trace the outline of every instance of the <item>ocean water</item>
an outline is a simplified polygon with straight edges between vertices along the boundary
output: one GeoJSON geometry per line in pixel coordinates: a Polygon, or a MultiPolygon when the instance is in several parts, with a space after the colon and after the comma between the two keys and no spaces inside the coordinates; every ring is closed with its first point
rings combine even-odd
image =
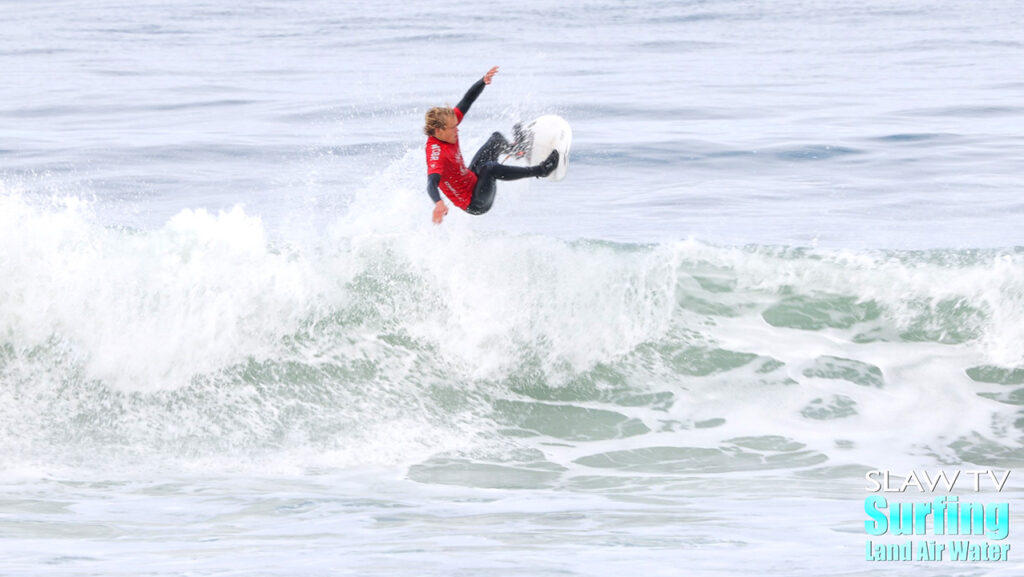
{"type": "MultiPolygon", "coordinates": [[[[652,575],[1018,575],[1023,553],[1024,437],[1024,51],[1018,2],[666,1],[468,3],[279,1],[1,2],[0,179],[0,576],[652,575]],[[492,132],[545,113],[561,114],[575,127],[572,163],[567,180],[501,183],[494,210],[477,218],[452,210],[442,226],[432,226],[426,193],[421,115],[430,106],[454,102],[493,64],[502,68],[461,125],[462,151],[470,155],[492,132]],[[960,535],[979,544],[1010,544],[1008,561],[869,561],[865,544],[956,539],[947,535],[870,536],[865,508],[870,471],[891,471],[896,488],[910,472],[962,474],[953,494],[962,502],[1009,503],[1008,538],[960,535]],[[1011,472],[1000,492],[982,475],[974,492],[972,471],[1011,472]]],[[[891,502],[931,502],[935,494],[911,487],[891,502]]]]}

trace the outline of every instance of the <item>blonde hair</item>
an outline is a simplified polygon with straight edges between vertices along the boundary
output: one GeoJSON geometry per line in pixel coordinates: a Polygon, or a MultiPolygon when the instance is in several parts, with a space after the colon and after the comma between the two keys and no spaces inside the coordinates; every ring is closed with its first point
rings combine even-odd
{"type": "Polygon", "coordinates": [[[455,114],[453,109],[449,107],[434,107],[427,111],[425,118],[424,133],[428,136],[434,136],[435,132],[445,128],[449,118],[454,118],[455,114]]]}

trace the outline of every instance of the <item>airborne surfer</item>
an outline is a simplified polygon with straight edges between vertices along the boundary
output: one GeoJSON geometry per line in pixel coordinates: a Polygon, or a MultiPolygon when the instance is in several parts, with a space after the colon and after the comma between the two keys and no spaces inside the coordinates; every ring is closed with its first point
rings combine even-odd
{"type": "Polygon", "coordinates": [[[558,152],[554,151],[539,165],[528,167],[505,166],[496,160],[501,153],[513,151],[518,143],[511,143],[499,132],[494,132],[484,145],[476,153],[468,168],[464,163],[459,143],[458,126],[474,101],[491,82],[498,69],[496,65],[473,85],[454,108],[435,107],[426,112],[424,132],[428,137],[426,145],[426,157],[428,177],[427,193],[435,203],[432,222],[439,224],[448,212],[447,206],[440,196],[442,192],[456,206],[472,215],[484,214],[492,207],[496,192],[496,180],[515,180],[530,177],[546,177],[558,166],[558,152]]]}

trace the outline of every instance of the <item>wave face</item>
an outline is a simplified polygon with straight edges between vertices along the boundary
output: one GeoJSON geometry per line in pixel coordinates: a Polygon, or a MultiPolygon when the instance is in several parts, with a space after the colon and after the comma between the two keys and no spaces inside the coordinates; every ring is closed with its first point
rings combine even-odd
{"type": "Polygon", "coordinates": [[[1024,253],[1021,249],[953,251],[848,251],[757,246],[726,248],[690,241],[639,245],[482,233],[455,226],[384,234],[335,234],[329,243],[301,246],[271,240],[261,220],[238,208],[216,214],[187,209],[152,231],[101,226],[87,203],[68,201],[39,204],[9,193],[0,204],[0,454],[6,467],[247,469],[251,466],[297,468],[401,465],[415,481],[451,484],[542,487],[606,483],[616,477],[791,470],[850,477],[844,466],[947,462],[1022,464],[1016,446],[1024,421],[1024,253]]]}

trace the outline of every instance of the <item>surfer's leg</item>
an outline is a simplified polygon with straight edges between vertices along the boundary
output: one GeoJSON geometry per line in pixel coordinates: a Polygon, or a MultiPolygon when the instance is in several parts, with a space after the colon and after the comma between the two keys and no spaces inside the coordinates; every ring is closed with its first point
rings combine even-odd
{"type": "Polygon", "coordinates": [[[493,204],[496,194],[496,179],[513,180],[532,176],[532,168],[507,166],[501,164],[495,161],[488,161],[479,167],[478,178],[470,204],[466,210],[469,214],[477,215],[483,214],[489,210],[493,204]]]}
{"type": "Polygon", "coordinates": [[[486,176],[494,179],[503,180],[516,180],[529,177],[543,177],[547,176],[557,167],[559,155],[558,151],[552,151],[548,158],[540,164],[528,167],[523,167],[507,165],[494,161],[488,162],[483,165],[478,173],[478,177],[482,179],[486,176]]]}
{"type": "Polygon", "coordinates": [[[479,175],[485,163],[497,161],[500,154],[507,151],[510,145],[506,138],[499,132],[494,132],[481,148],[477,152],[474,156],[469,166],[470,170],[479,175]]]}
{"type": "Polygon", "coordinates": [[[496,181],[494,177],[485,173],[480,173],[478,178],[470,204],[466,209],[466,212],[472,215],[480,215],[489,211],[493,204],[496,194],[496,181]]]}
{"type": "Polygon", "coordinates": [[[496,194],[496,180],[516,180],[529,177],[543,177],[548,175],[558,166],[558,151],[552,151],[548,158],[540,164],[532,167],[521,167],[504,165],[495,161],[490,161],[483,164],[478,174],[478,179],[471,202],[466,211],[470,214],[478,215],[487,212],[493,204],[496,194]]]}
{"type": "Polygon", "coordinates": [[[495,178],[501,180],[516,180],[528,177],[545,177],[555,170],[558,164],[559,159],[559,155],[558,151],[552,151],[547,158],[541,163],[537,165],[528,167],[521,167],[506,165],[496,162],[492,162],[485,164],[483,170],[480,174],[486,173],[495,178]]]}

